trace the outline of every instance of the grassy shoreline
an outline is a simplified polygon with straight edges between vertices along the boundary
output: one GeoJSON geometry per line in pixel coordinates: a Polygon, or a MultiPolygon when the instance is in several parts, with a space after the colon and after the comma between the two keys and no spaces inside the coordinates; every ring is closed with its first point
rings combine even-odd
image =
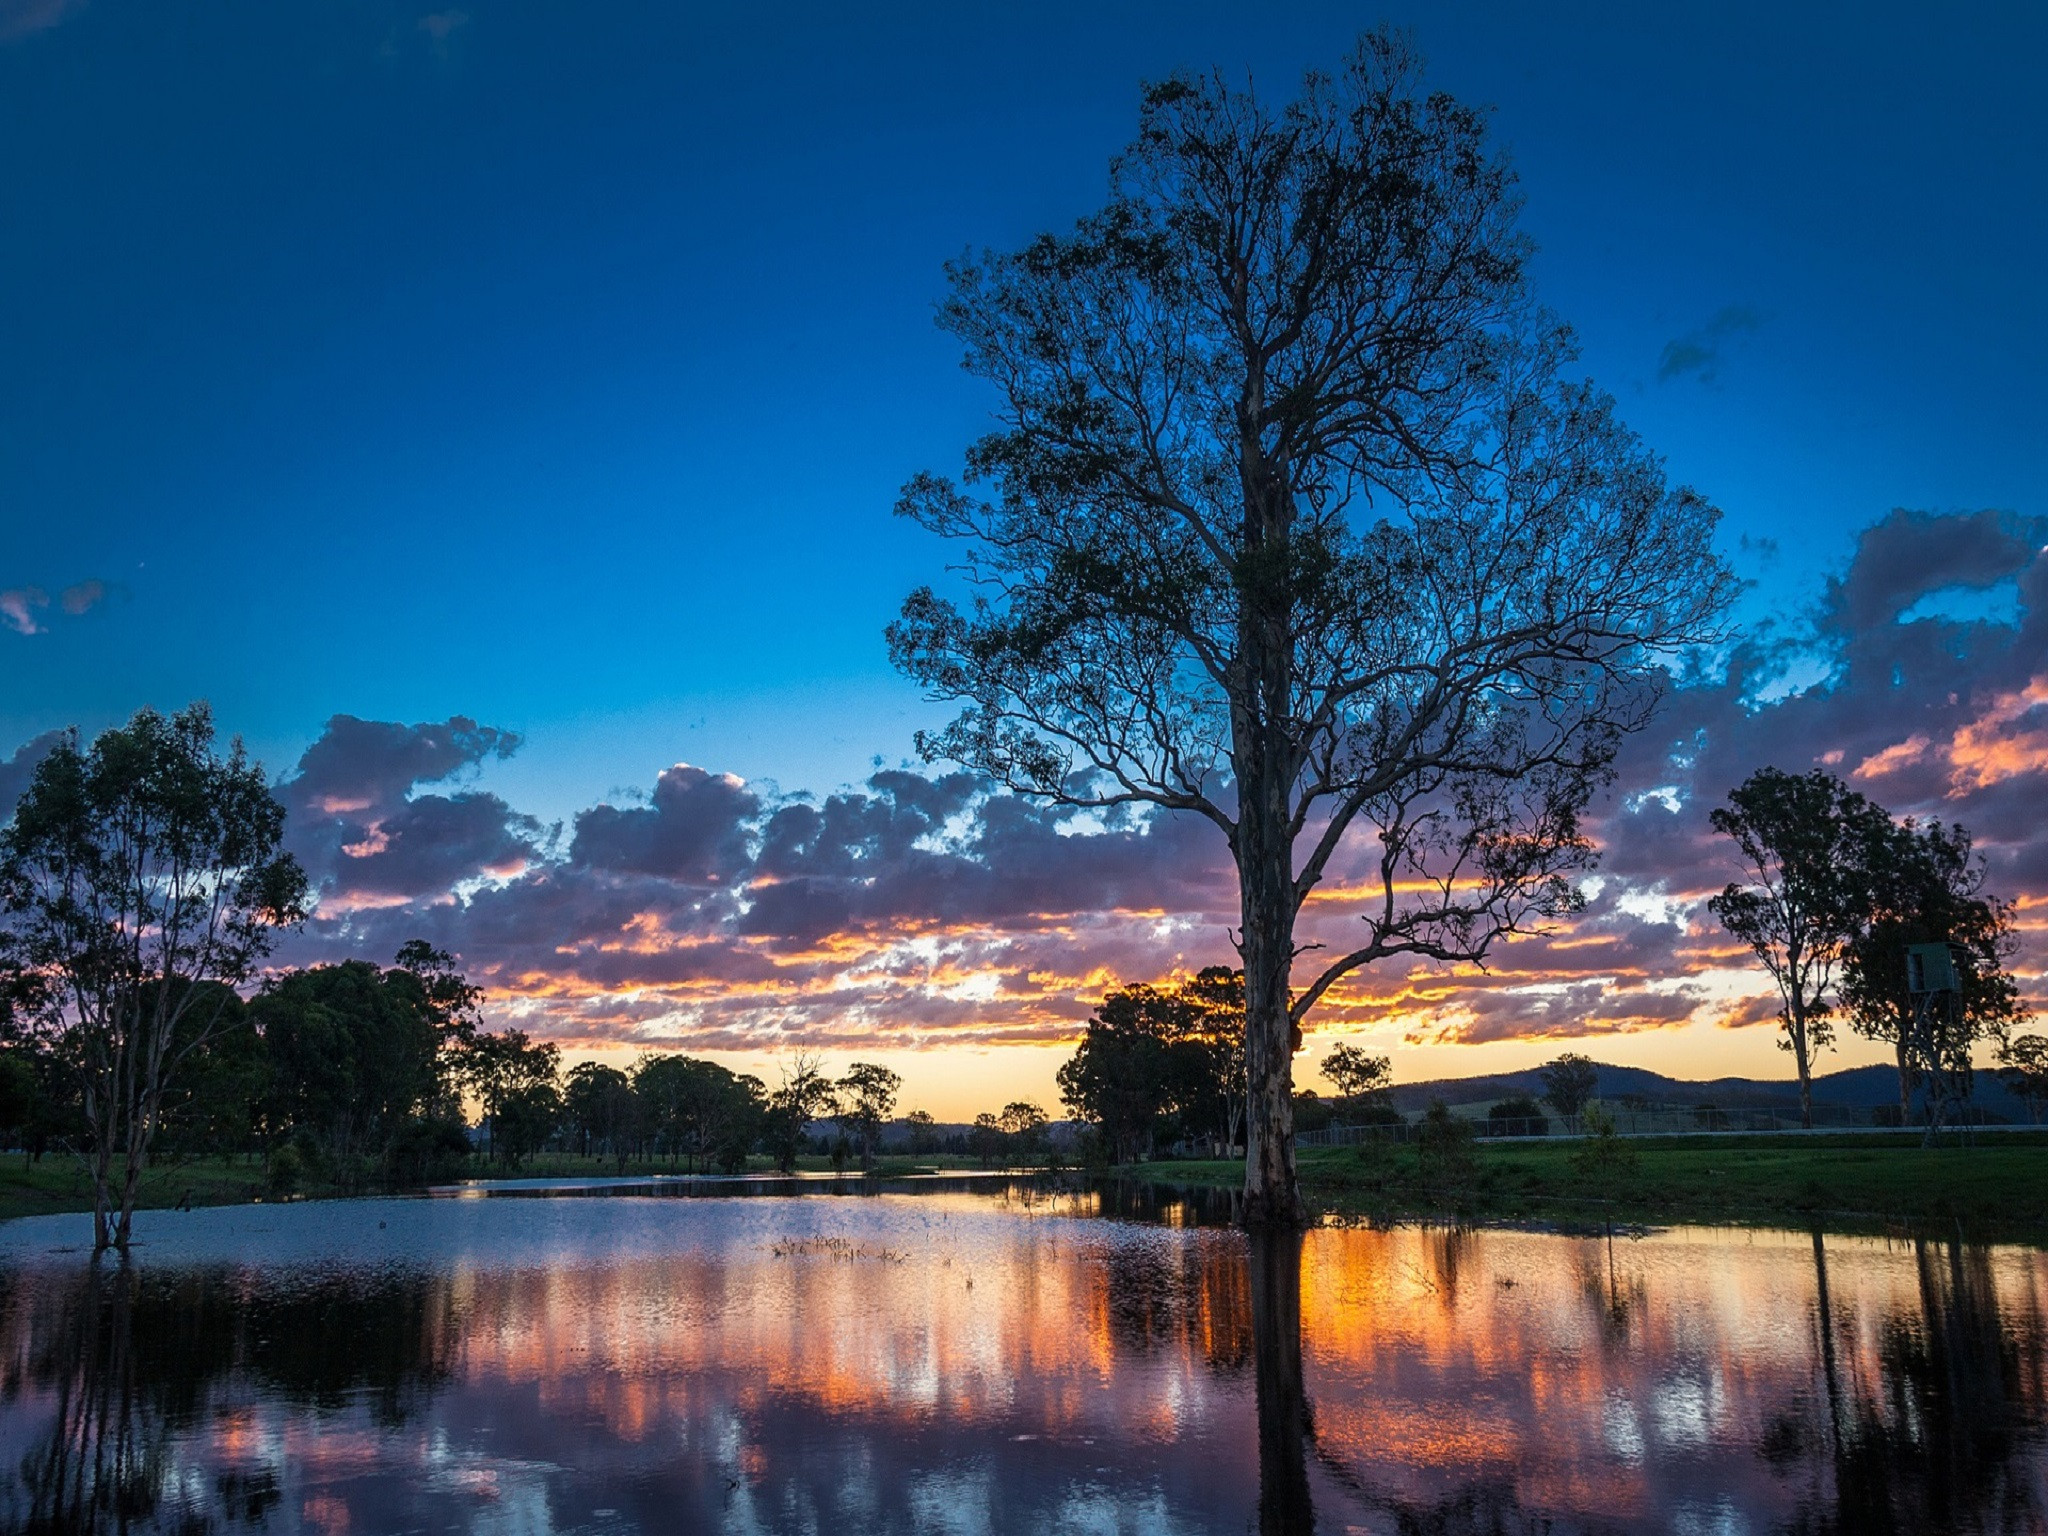
{"type": "MultiPolygon", "coordinates": [[[[192,1208],[244,1204],[281,1198],[271,1190],[268,1172],[258,1158],[201,1158],[150,1167],[142,1176],[139,1210],[164,1210],[189,1202],[192,1208]]],[[[91,1182],[85,1166],[75,1157],[52,1152],[32,1167],[21,1154],[0,1154],[0,1222],[29,1216],[89,1213],[92,1208],[91,1182]]],[[[448,1182],[493,1182],[542,1178],[667,1178],[688,1174],[689,1169],[663,1161],[633,1162],[622,1171],[613,1159],[551,1154],[530,1159],[516,1170],[473,1164],[448,1182]]],[[[953,1171],[982,1169],[973,1158],[940,1155],[883,1159],[872,1172],[881,1177],[896,1177],[922,1170],[953,1171]]],[[[349,1189],[309,1180],[288,1198],[313,1200],[409,1193],[374,1184],[349,1189]]],[[[803,1173],[835,1172],[829,1158],[803,1157],[798,1166],[803,1173]]],[[[760,1175],[775,1171],[770,1158],[752,1157],[746,1172],[760,1175]]],[[[843,1171],[848,1178],[861,1176],[856,1165],[843,1171]]]]}
{"type": "MultiPolygon", "coordinates": [[[[2048,1245],[2048,1132],[2009,1132],[1981,1137],[1975,1146],[1920,1149],[1916,1137],[1878,1133],[1804,1138],[1796,1134],[1624,1139],[1621,1167],[1587,1169],[1577,1141],[1476,1143],[1468,1166],[1450,1172],[1427,1168],[1415,1147],[1303,1148],[1298,1157],[1304,1192],[1317,1210],[1386,1219],[1440,1218],[1584,1225],[1608,1221],[1865,1228],[1942,1225],[1977,1235],[2048,1245]]],[[[262,1163],[247,1157],[203,1159],[151,1168],[143,1177],[141,1209],[242,1204],[272,1197],[262,1163]]],[[[31,1169],[19,1155],[0,1156],[0,1219],[90,1211],[90,1182],[77,1160],[52,1154],[31,1169]]],[[[1173,1185],[1231,1188],[1242,1182],[1240,1161],[1157,1161],[1116,1169],[1116,1175],[1173,1185]]],[[[609,1160],[550,1155],[514,1171],[472,1168],[463,1177],[484,1182],[515,1178],[620,1176],[609,1160]]],[[[978,1166],[967,1158],[886,1159],[874,1172],[895,1177],[921,1168],[978,1166]]],[[[665,1176],[682,1171],[664,1163],[632,1164],[626,1178],[665,1176]]],[[[382,1193],[310,1186],[299,1199],[382,1193]]],[[[805,1158],[805,1172],[831,1171],[825,1159],[805,1158]]],[[[766,1159],[754,1159],[749,1172],[769,1172],[766,1159]]]]}
{"type": "MultiPolygon", "coordinates": [[[[2020,1132],[1980,1137],[1975,1145],[1921,1149],[1916,1137],[1759,1135],[1623,1139],[1623,1167],[1585,1168],[1576,1142],[1476,1143],[1469,1167],[1449,1176],[1427,1169],[1413,1147],[1303,1148],[1297,1161],[1305,1194],[1318,1209],[1343,1214],[1582,1224],[1605,1221],[1809,1226],[1816,1222],[1855,1227],[1957,1225],[1970,1234],[2048,1243],[2048,1134],[2020,1132]]],[[[1218,1187],[1240,1183],[1243,1165],[1236,1162],[1151,1162],[1122,1171],[1152,1181],[1218,1187]]]]}

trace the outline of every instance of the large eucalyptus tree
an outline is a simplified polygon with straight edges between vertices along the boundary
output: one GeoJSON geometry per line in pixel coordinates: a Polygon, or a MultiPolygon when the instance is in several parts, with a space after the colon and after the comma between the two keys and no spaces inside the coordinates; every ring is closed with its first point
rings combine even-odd
{"type": "Polygon", "coordinates": [[[1281,109],[1215,80],[1177,77],[1145,89],[1138,139],[1114,164],[1110,202],[1071,231],[953,265],[941,322],[965,343],[967,367],[997,386],[999,426],[969,451],[966,488],[927,474],[908,483],[898,510],[964,545],[965,596],[916,591],[889,635],[897,665],[964,712],[919,745],[1021,792],[1085,806],[1138,804],[1206,816],[1228,840],[1240,881],[1249,1085],[1245,1215],[1253,1223],[1300,1220],[1291,1129],[1291,1056],[1304,1014],[1339,978],[1391,956],[1478,961],[1497,941],[1575,906],[1575,873],[1594,858],[1579,819],[1625,734],[1647,721],[1672,652],[1706,636],[1731,587],[1709,544],[1716,516],[1693,492],[1668,490],[1659,463],[1616,419],[1608,397],[1569,377],[1573,340],[1529,298],[1512,172],[1486,141],[1482,113],[1422,89],[1419,66],[1399,36],[1369,34],[1335,77],[1316,75],[1281,109]],[[1342,860],[1363,860],[1375,884],[1359,932],[1295,983],[1297,914],[1342,860]]]}

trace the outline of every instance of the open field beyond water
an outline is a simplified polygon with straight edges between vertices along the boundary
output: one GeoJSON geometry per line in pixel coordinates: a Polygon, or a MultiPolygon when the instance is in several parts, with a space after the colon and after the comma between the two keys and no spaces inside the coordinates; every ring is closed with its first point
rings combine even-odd
{"type": "MultiPolygon", "coordinates": [[[[1299,1153],[1300,1176],[1312,1203],[1343,1210],[1426,1216],[1450,1214],[1479,1219],[1583,1221],[1600,1219],[1868,1225],[1958,1223],[1970,1231],[2048,1244],[2048,1132],[1981,1134],[1974,1145],[1921,1148],[1917,1135],[1711,1136],[1623,1139],[1618,1144],[1630,1165],[1595,1171],[1581,1166],[1581,1141],[1476,1143],[1470,1169],[1447,1175],[1427,1168],[1414,1147],[1308,1148],[1299,1153]]],[[[1236,1162],[1169,1162],[1144,1165],[1147,1177],[1222,1186],[1239,1183],[1243,1168],[1236,1162]]]]}
{"type": "MultiPolygon", "coordinates": [[[[1890,1223],[1960,1225],[1973,1234],[2048,1245],[2048,1131],[1982,1134],[1974,1145],[1922,1149],[1915,1134],[1726,1136],[1624,1139],[1626,1166],[1599,1171],[1581,1167],[1577,1141],[1476,1143],[1470,1167],[1449,1177],[1424,1165],[1414,1147],[1302,1149],[1299,1168],[1312,1205],[1340,1212],[1485,1220],[1549,1220],[1569,1225],[1604,1220],[1825,1224],[1863,1229],[1890,1223]]],[[[144,1209],[242,1204],[268,1197],[265,1170],[254,1158],[199,1160],[150,1170],[144,1181],[144,1209]]],[[[77,1160],[51,1155],[32,1168],[12,1155],[0,1159],[0,1219],[90,1209],[90,1186],[77,1160]]],[[[1243,1178],[1238,1162],[1163,1161],[1142,1166],[1143,1178],[1228,1189],[1243,1178]]],[[[614,1160],[550,1155],[523,1166],[517,1177],[610,1177],[622,1173],[614,1160]]],[[[890,1158],[876,1169],[881,1175],[975,1167],[970,1159],[890,1158]]],[[[656,1161],[631,1163],[623,1173],[636,1178],[673,1175],[681,1169],[656,1161]]],[[[478,1165],[471,1175],[483,1180],[510,1176],[478,1165]]],[[[803,1159],[804,1172],[829,1171],[824,1159],[803,1159]]],[[[346,1193],[312,1186],[311,1197],[346,1193]]],[[[768,1172],[766,1160],[756,1159],[752,1172],[768,1172]]]]}

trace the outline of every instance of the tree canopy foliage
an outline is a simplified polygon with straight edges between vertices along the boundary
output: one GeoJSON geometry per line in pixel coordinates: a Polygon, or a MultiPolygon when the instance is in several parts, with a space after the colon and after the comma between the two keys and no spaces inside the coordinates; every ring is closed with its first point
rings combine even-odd
{"type": "Polygon", "coordinates": [[[234,989],[251,978],[278,930],[302,917],[308,889],[300,866],[281,848],[285,813],[238,739],[220,756],[210,710],[202,702],[167,718],[147,708],[82,749],[72,734],[41,760],[0,839],[0,900],[11,1011],[48,1040],[76,1078],[85,1151],[93,1177],[95,1248],[128,1247],[138,1183],[162,1125],[165,1098],[183,1071],[241,1016],[234,989]],[[113,1183],[115,1158],[123,1163],[118,1190],[113,1183]]]}
{"type": "Polygon", "coordinates": [[[1804,1123],[1811,1125],[1811,1071],[1814,1054],[1833,1042],[1832,1019],[1839,1005],[1859,1033],[1894,1045],[1903,1117],[1910,1116],[1915,1087],[1926,1084],[1931,1115],[1938,1121],[1968,1095],[1975,1049],[1983,1041],[2002,1043],[2025,1014],[2007,964],[2016,943],[2010,908],[1983,890],[1984,874],[1967,828],[1937,821],[1894,820],[1888,812],[1822,769],[1796,776],[1765,766],[1730,793],[1730,804],[1710,813],[1714,827],[1736,843],[1748,878],[1729,885],[1708,904],[1728,930],[1750,946],[1778,988],[1783,1045],[1795,1058],[1804,1123]],[[1908,979],[1908,951],[1922,945],[1944,945],[1958,985],[1935,1001],[1917,997],[1908,979]]]}
{"type": "Polygon", "coordinates": [[[1915,1089],[1924,1085],[1936,1117],[1955,1112],[1970,1090],[1973,1052],[1981,1041],[2004,1043],[2012,1026],[2024,1016],[2017,984],[2006,967],[2018,944],[2009,905],[1984,891],[1984,872],[1967,828],[1937,821],[1892,823],[1887,816],[1865,855],[1866,910],[1844,953],[1838,993],[1854,1030],[1893,1045],[1899,1073],[1902,1118],[1910,1114],[1915,1089]],[[1945,945],[1958,984],[1953,996],[1924,1001],[1915,997],[1909,981],[1909,950],[1927,944],[1945,945]]]}
{"type": "Polygon", "coordinates": [[[1089,1021],[1077,1052],[1057,1073],[1063,1101],[1075,1115],[1096,1127],[1117,1162],[1135,1161],[1162,1144],[1201,1137],[1233,1146],[1242,1126],[1245,1085],[1242,1022],[1244,1005],[1242,974],[1225,967],[1208,967],[1191,977],[1163,985],[1135,984],[1110,990],[1089,1021]]]}
{"type": "Polygon", "coordinates": [[[1743,865],[1745,880],[1728,884],[1708,905],[1729,932],[1749,946],[1771,977],[1780,997],[1781,1046],[1794,1056],[1803,1124],[1812,1125],[1811,1074],[1815,1052],[1831,1043],[1833,1000],[1829,995],[1837,966],[1866,919],[1870,905],[1870,855],[1889,835],[1890,819],[1881,809],[1822,769],[1798,776],[1765,766],[1729,793],[1729,804],[1709,813],[1714,828],[1734,841],[1743,865]]]}

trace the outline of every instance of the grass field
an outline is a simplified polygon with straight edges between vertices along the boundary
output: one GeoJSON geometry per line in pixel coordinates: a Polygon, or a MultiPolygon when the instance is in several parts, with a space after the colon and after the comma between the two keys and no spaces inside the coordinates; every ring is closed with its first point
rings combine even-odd
{"type": "MultiPolygon", "coordinates": [[[[141,1181],[140,1208],[153,1209],[178,1205],[189,1196],[193,1206],[244,1203],[265,1193],[267,1180],[261,1163],[251,1158],[222,1159],[211,1158],[146,1170],[141,1181]]],[[[31,1167],[21,1154],[0,1155],[0,1219],[91,1210],[91,1180],[83,1164],[73,1157],[53,1152],[31,1167]]]]}
{"type": "MultiPolygon", "coordinates": [[[[1960,1223],[1971,1232],[2048,1242],[2048,1133],[1985,1134],[1974,1146],[1921,1149],[1915,1136],[1729,1136],[1621,1139],[1618,1166],[1586,1168],[1576,1142],[1476,1143],[1467,1169],[1427,1169],[1414,1147],[1310,1148],[1298,1157],[1303,1186],[1313,1203],[1335,1210],[1401,1215],[1452,1214],[1480,1219],[1695,1221],[1767,1224],[1826,1222],[1858,1225],[1960,1223]]],[[[1241,1163],[1161,1162],[1130,1170],[1162,1181],[1228,1185],[1242,1181],[1241,1163]]]]}

